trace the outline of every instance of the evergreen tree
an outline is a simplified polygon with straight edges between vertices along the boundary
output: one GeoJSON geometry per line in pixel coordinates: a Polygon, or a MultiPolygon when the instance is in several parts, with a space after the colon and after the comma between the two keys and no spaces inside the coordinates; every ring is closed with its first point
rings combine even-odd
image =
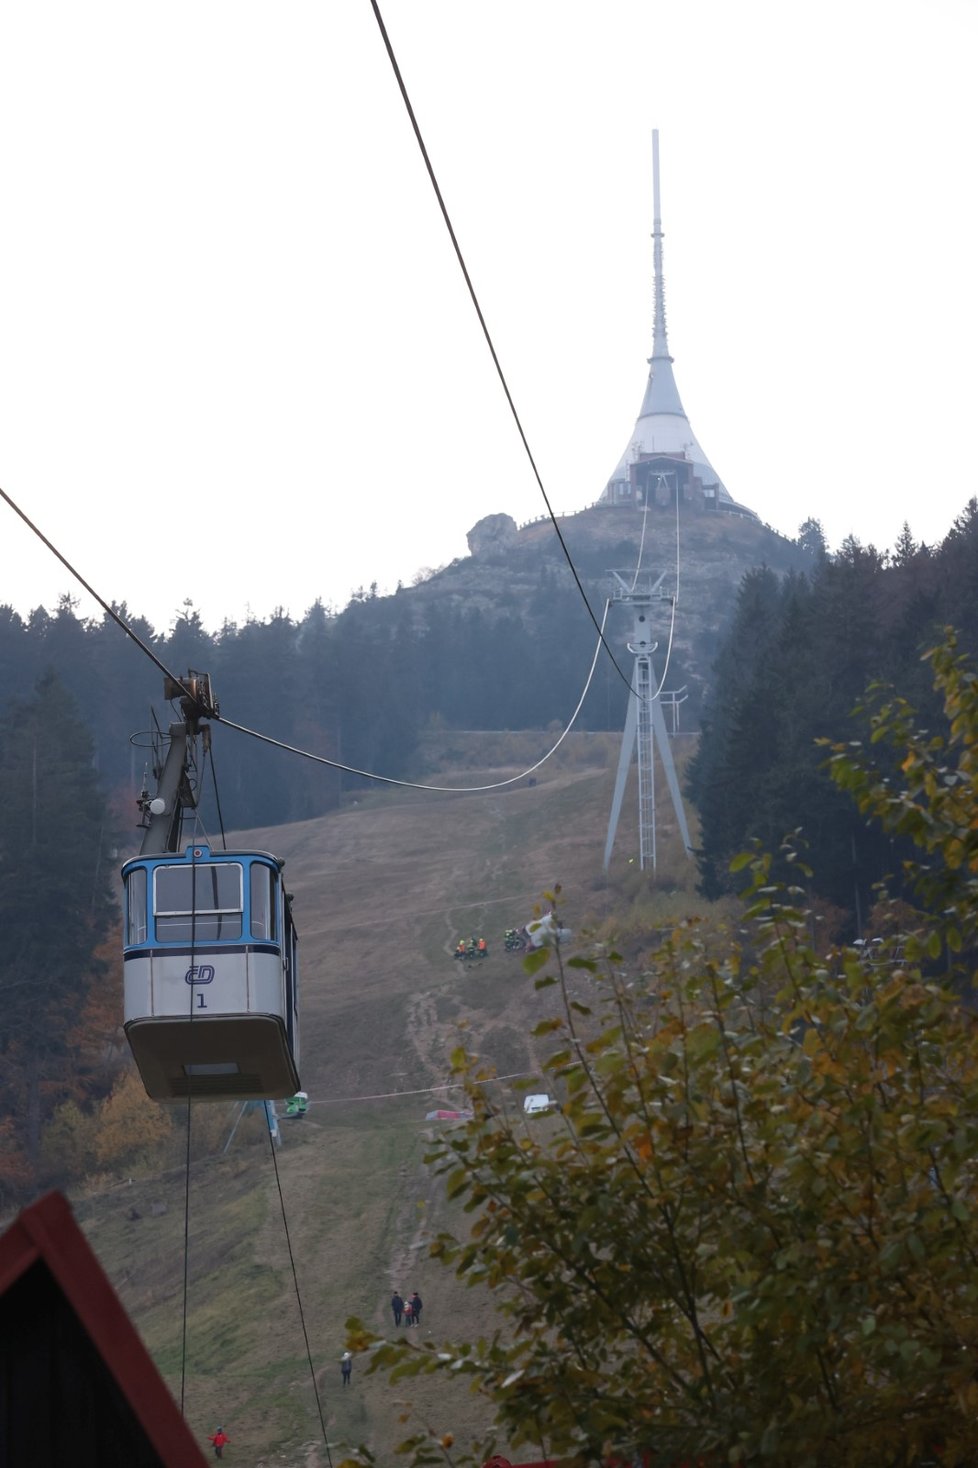
{"type": "Polygon", "coordinates": [[[822,524],[818,519],[808,518],[800,526],[796,542],[802,550],[811,556],[813,561],[818,565],[828,558],[828,548],[822,524]]]}
{"type": "Polygon", "coordinates": [[[0,707],[8,691],[30,686],[33,648],[28,630],[20,616],[9,605],[1,605],[0,610],[0,707]]]}
{"type": "Polygon", "coordinates": [[[909,522],[904,520],[900,535],[895,545],[892,560],[893,566],[906,566],[911,564],[916,556],[922,548],[917,545],[913,538],[909,522]]]}
{"type": "Polygon", "coordinates": [[[183,610],[176,618],[169,636],[165,641],[163,650],[166,662],[175,673],[179,674],[192,668],[198,671],[208,672],[214,668],[214,640],[203,626],[200,615],[187,598],[183,604],[183,610]]]}
{"type": "Polygon", "coordinates": [[[972,498],[955,521],[942,546],[938,565],[942,622],[956,627],[962,646],[973,648],[978,644],[978,500],[972,498]]]}
{"type": "MultiPolygon", "coordinates": [[[[294,725],[296,743],[312,753],[339,760],[339,713],[336,668],[335,618],[318,599],[306,612],[297,632],[296,680],[300,695],[300,705],[294,725]]],[[[298,762],[292,772],[291,784],[303,818],[320,814],[338,805],[342,784],[339,772],[307,762],[298,762]]]]}
{"type": "Polygon", "coordinates": [[[0,725],[0,802],[5,816],[0,831],[0,989],[0,1090],[4,1110],[17,1119],[24,1151],[31,1166],[37,1162],[44,1115],[64,1091],[70,1066],[71,1036],[90,983],[98,978],[97,948],[114,918],[113,869],[109,854],[111,832],[92,762],[92,742],[69,696],[52,673],[40,679],[33,699],[13,705],[0,725]]]}
{"type": "Polygon", "coordinates": [[[701,743],[689,769],[687,788],[701,818],[701,847],[698,857],[703,891],[713,898],[730,889],[725,866],[740,848],[758,810],[755,780],[772,765],[774,726],[764,700],[763,671],[779,635],[783,607],[782,590],[776,575],[768,567],[747,573],[739,590],[729,635],[715,666],[715,684],[704,715],[701,743]]]}

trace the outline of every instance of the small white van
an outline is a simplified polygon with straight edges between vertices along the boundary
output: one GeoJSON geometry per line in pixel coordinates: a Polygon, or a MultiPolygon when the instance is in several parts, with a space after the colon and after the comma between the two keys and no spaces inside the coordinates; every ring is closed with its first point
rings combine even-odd
{"type": "Polygon", "coordinates": [[[535,1115],[552,1110],[556,1104],[555,1100],[545,1093],[529,1094],[524,1099],[523,1107],[525,1115],[535,1115]]]}

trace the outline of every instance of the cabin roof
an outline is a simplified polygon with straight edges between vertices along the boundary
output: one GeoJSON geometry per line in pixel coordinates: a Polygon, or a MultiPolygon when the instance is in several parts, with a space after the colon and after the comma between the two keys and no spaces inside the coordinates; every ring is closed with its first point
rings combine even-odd
{"type": "Polygon", "coordinates": [[[0,1239],[0,1374],[6,1389],[0,1396],[0,1439],[5,1445],[5,1468],[41,1468],[68,1463],[126,1463],[128,1468],[204,1468],[205,1459],[62,1194],[50,1193],[23,1211],[0,1239]]]}

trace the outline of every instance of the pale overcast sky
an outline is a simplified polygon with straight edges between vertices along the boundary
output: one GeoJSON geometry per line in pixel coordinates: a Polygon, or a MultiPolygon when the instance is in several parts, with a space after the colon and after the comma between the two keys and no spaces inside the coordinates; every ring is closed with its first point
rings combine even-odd
{"type": "MultiPolygon", "coordinates": [[[[0,20],[0,482],[101,592],[165,628],[189,596],[210,626],[283,607],[297,617],[318,597],[339,608],[359,584],[386,589],[466,552],[465,532],[482,516],[503,510],[521,522],[543,511],[427,181],[368,0],[175,0],[164,8],[120,0],[7,0],[0,20]]],[[[939,540],[978,485],[972,441],[976,395],[975,170],[978,9],[973,0],[746,0],[383,0],[381,8],[492,333],[554,507],[572,512],[596,500],[632,433],[651,352],[651,128],[659,127],[668,322],[677,382],[695,433],[732,494],[785,533],[817,515],[834,547],[848,533],[887,548],[907,519],[918,539],[939,540]]],[[[0,598],[23,612],[77,588],[0,503],[0,598]]]]}

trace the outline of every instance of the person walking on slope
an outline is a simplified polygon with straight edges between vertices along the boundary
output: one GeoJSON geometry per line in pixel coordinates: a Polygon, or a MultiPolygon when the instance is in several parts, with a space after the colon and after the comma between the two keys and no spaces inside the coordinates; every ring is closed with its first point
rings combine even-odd
{"type": "Polygon", "coordinates": [[[223,1450],[225,1445],[230,1442],[230,1439],[221,1426],[218,1426],[215,1433],[209,1438],[214,1448],[215,1457],[219,1459],[223,1458],[223,1450]]]}
{"type": "Polygon", "coordinates": [[[391,1307],[393,1315],[395,1328],[400,1327],[402,1314],[404,1307],[404,1300],[396,1290],[391,1299],[391,1307]]]}
{"type": "Polygon", "coordinates": [[[344,1352],[340,1362],[342,1383],[343,1387],[347,1387],[350,1383],[352,1368],[352,1353],[348,1350],[344,1352]]]}
{"type": "Polygon", "coordinates": [[[420,1325],[420,1319],[423,1303],[416,1290],[411,1296],[408,1303],[412,1316],[414,1326],[420,1325]]]}
{"type": "Polygon", "coordinates": [[[404,1323],[405,1327],[410,1327],[413,1323],[413,1314],[412,1303],[409,1298],[404,1305],[404,1323]]]}

